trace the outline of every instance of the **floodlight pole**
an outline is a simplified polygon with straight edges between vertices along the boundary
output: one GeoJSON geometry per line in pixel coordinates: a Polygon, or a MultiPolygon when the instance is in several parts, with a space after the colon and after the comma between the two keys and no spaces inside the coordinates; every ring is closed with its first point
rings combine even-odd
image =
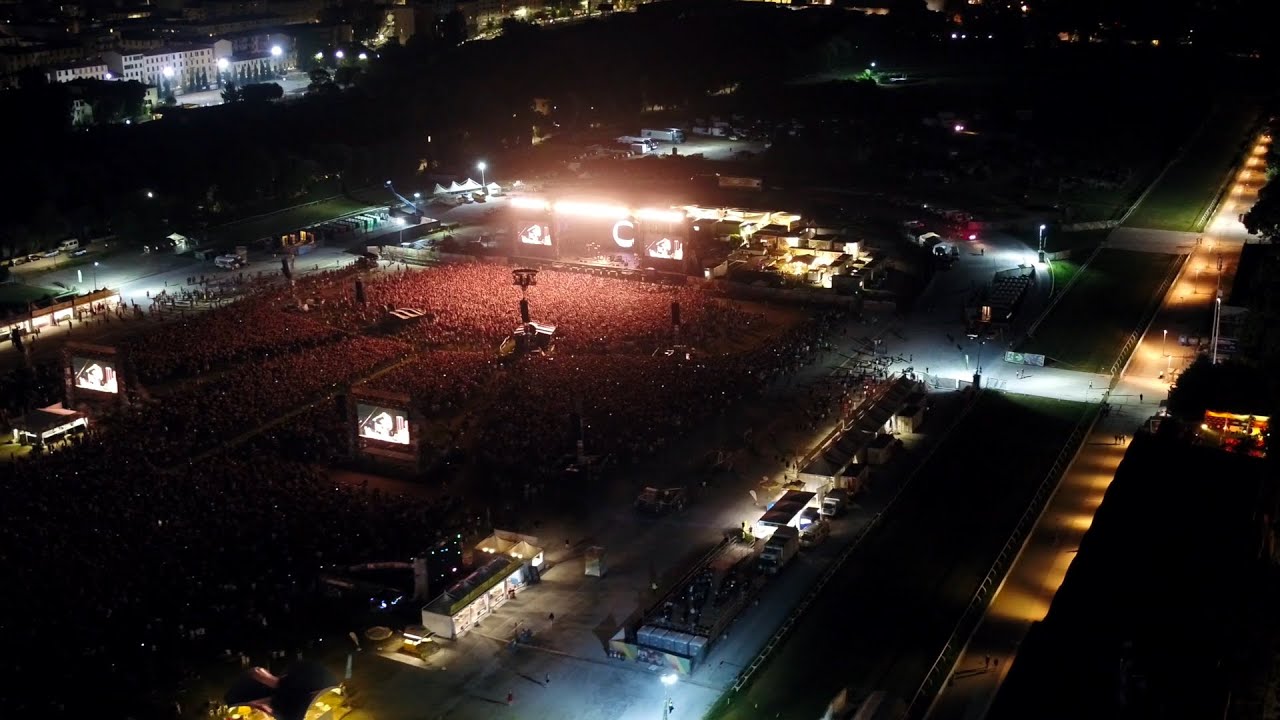
{"type": "Polygon", "coordinates": [[[1219,290],[1215,300],[1214,314],[1212,332],[1211,364],[1216,365],[1217,361],[1220,328],[1221,306],[1221,291],[1219,290]]]}

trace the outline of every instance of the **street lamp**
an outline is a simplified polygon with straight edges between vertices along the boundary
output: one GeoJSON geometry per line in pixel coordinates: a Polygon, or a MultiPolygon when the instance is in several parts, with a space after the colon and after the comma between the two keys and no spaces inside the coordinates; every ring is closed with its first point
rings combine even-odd
{"type": "Polygon", "coordinates": [[[1168,357],[1167,348],[1167,329],[1162,331],[1162,354],[1168,357]]]}
{"type": "Polygon", "coordinates": [[[154,198],[154,194],[152,190],[147,190],[146,193],[146,197],[150,199],[154,198]]]}
{"type": "Polygon", "coordinates": [[[674,708],[670,694],[670,688],[678,681],[678,676],[672,671],[661,676],[661,682],[667,689],[663,705],[663,720],[668,720],[674,708]]]}
{"type": "Polygon", "coordinates": [[[362,52],[358,54],[358,59],[362,61],[367,61],[368,57],[367,53],[363,52],[362,52]]]}
{"type": "Polygon", "coordinates": [[[94,288],[95,292],[98,288],[97,277],[97,269],[99,265],[99,261],[93,261],[93,272],[94,288]]]}
{"type": "Polygon", "coordinates": [[[217,59],[217,66],[220,71],[224,72],[228,69],[229,65],[229,61],[227,57],[222,57],[217,59]]]}
{"type": "Polygon", "coordinates": [[[1216,365],[1217,359],[1219,339],[1221,303],[1222,297],[1220,289],[1215,299],[1215,302],[1212,335],[1212,347],[1211,364],[1216,365]]]}
{"type": "Polygon", "coordinates": [[[1045,263],[1045,252],[1044,245],[1046,225],[1042,223],[1040,224],[1038,229],[1039,233],[1038,254],[1039,263],[1045,263]]]}
{"type": "Polygon", "coordinates": [[[341,50],[337,50],[334,54],[336,59],[341,60],[345,57],[345,53],[341,50]]]}
{"type": "Polygon", "coordinates": [[[481,185],[484,186],[486,185],[485,180],[485,172],[487,168],[486,162],[480,161],[476,166],[481,173],[482,177],[481,185]]]}
{"type": "Polygon", "coordinates": [[[275,45],[270,48],[270,53],[272,57],[281,57],[283,53],[282,47],[275,45]]]}

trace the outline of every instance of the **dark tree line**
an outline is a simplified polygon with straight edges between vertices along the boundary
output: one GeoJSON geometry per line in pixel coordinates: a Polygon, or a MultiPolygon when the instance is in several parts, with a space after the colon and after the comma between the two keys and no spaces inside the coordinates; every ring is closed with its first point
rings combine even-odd
{"type": "MultiPolygon", "coordinates": [[[[659,4],[634,13],[553,29],[513,25],[509,34],[494,41],[453,45],[458,37],[421,38],[404,47],[392,45],[354,71],[339,69],[318,84],[322,90],[286,104],[245,102],[190,111],[172,108],[157,122],[71,133],[65,108],[36,93],[7,93],[3,101],[15,141],[0,215],[0,241],[15,251],[89,228],[108,228],[124,236],[194,223],[212,223],[305,193],[326,179],[356,188],[378,178],[411,176],[425,157],[443,164],[506,147],[528,146],[534,121],[529,107],[532,97],[556,97],[568,125],[633,115],[646,105],[686,106],[704,98],[709,90],[734,82],[779,83],[813,62],[812,49],[842,27],[844,13],[796,13],[762,5],[710,2],[659,4]],[[748,38],[787,37],[764,52],[748,38]]],[[[233,99],[268,99],[276,91],[236,81],[233,99]]],[[[162,101],[176,88],[160,87],[162,101]]]]}

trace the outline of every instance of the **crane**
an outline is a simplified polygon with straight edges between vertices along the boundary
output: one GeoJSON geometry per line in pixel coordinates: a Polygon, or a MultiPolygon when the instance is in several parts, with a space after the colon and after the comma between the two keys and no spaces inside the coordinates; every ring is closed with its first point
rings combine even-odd
{"type": "Polygon", "coordinates": [[[405,207],[408,213],[415,218],[415,221],[420,220],[422,216],[422,212],[417,208],[416,204],[406,198],[396,191],[391,180],[386,180],[385,186],[405,207]]]}

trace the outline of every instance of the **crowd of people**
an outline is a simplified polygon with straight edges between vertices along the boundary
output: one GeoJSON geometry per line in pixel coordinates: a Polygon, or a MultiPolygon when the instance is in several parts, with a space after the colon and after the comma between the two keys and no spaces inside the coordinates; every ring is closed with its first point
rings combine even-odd
{"type": "Polygon", "coordinates": [[[376,560],[404,560],[455,528],[456,507],[334,482],[321,470],[259,451],[245,458],[226,452],[174,472],[145,471],[100,448],[28,467],[6,478],[6,495],[0,528],[8,601],[0,621],[7,648],[0,664],[11,688],[46,688],[44,692],[6,693],[6,710],[16,716],[32,714],[77,718],[107,713],[135,717],[175,717],[177,689],[191,685],[220,658],[236,668],[241,654],[262,665],[272,653],[294,654],[315,645],[318,638],[340,636],[348,627],[316,583],[320,566],[376,560]],[[76,690],[54,690],[47,684],[50,673],[70,680],[76,690]]]}
{"type": "Polygon", "coordinates": [[[226,371],[206,380],[188,383],[151,401],[126,408],[100,432],[110,435],[103,440],[131,451],[144,450],[157,467],[175,463],[259,427],[327,393],[342,393],[346,385],[405,355],[407,349],[402,342],[384,338],[356,337],[291,353],[277,353],[248,367],[226,371]]]}
{"type": "Polygon", "coordinates": [[[445,433],[427,452],[461,452],[473,477],[489,477],[481,491],[510,491],[554,476],[580,436],[587,451],[636,463],[816,357],[832,320],[822,316],[752,349],[728,354],[674,351],[670,304],[680,302],[682,344],[711,348],[727,337],[765,332],[763,317],[692,288],[654,285],[548,270],[528,292],[534,320],[558,325],[555,352],[499,362],[496,345],[519,324],[520,288],[512,286],[510,267],[475,264],[373,275],[366,279],[367,304],[355,301],[350,275],[336,274],[291,288],[274,289],[151,331],[124,350],[137,376],[124,380],[131,403],[95,420],[87,433],[64,450],[14,461],[0,475],[12,500],[0,505],[0,543],[14,551],[2,556],[10,582],[23,589],[0,621],[14,641],[4,663],[13,683],[33,682],[49,668],[30,660],[53,651],[60,673],[92,683],[84,703],[129,702],[158,688],[164,698],[213,657],[301,649],[335,624],[316,590],[319,568],[327,564],[407,558],[450,529],[478,530],[459,500],[429,502],[335,482],[323,467],[345,454],[352,421],[339,402],[324,402],[351,386],[405,393],[417,418],[436,421],[445,433]],[[418,307],[430,314],[383,337],[368,331],[382,323],[389,308],[418,307]],[[137,380],[164,386],[148,396],[126,386],[137,380]],[[296,297],[316,297],[305,314],[296,309],[296,297]],[[228,449],[221,444],[259,430],[257,436],[228,449]]]}
{"type": "Polygon", "coordinates": [[[532,321],[556,326],[557,344],[568,353],[633,351],[637,346],[648,349],[673,342],[672,302],[679,302],[681,319],[680,337],[686,342],[703,343],[730,332],[749,315],[735,307],[715,302],[708,294],[691,287],[625,281],[569,271],[543,270],[537,275],[537,285],[524,291],[513,283],[512,267],[490,263],[469,263],[444,266],[424,272],[410,270],[384,273],[365,284],[366,303],[357,302],[352,294],[344,294],[327,308],[327,313],[339,326],[369,326],[384,318],[388,309],[412,308],[424,311],[427,317],[405,324],[401,332],[405,338],[427,347],[491,352],[522,323],[519,301],[527,296],[532,321]]]}
{"type": "Polygon", "coordinates": [[[193,316],[178,322],[153,328],[134,343],[130,355],[140,379],[144,382],[153,383],[205,373],[244,363],[295,352],[328,343],[343,334],[339,329],[296,312],[282,310],[286,302],[283,291],[275,290],[193,316]]]}

